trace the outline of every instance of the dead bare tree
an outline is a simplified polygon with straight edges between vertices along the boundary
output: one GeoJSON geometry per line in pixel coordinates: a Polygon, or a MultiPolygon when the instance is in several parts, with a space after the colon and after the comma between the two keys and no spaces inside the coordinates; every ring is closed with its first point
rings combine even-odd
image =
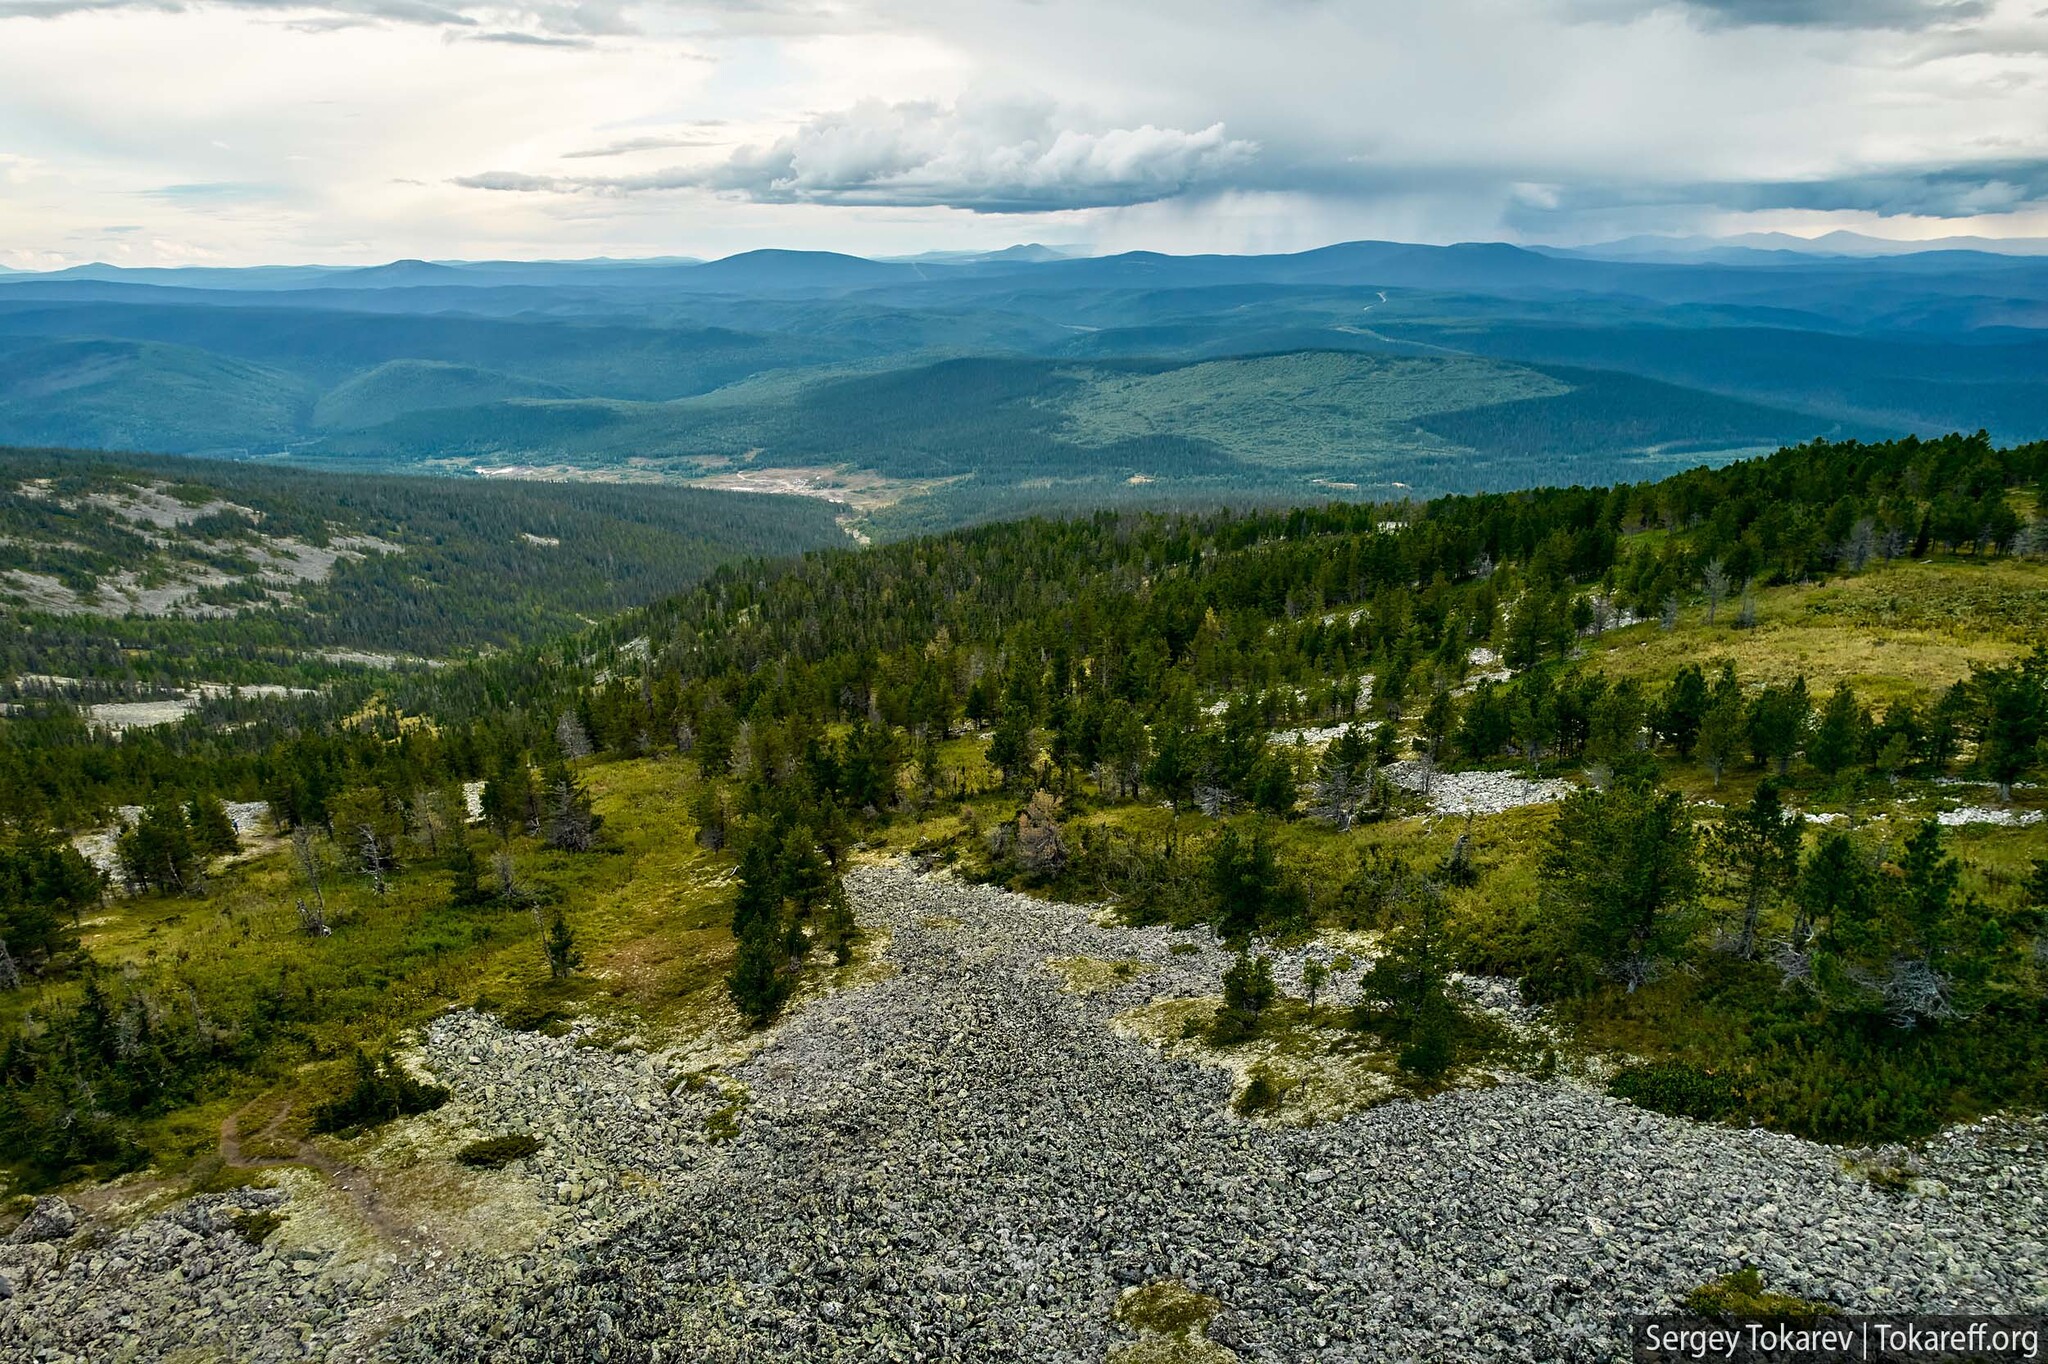
{"type": "Polygon", "coordinates": [[[1702,585],[1707,605],[1707,623],[1710,627],[1716,623],[1718,608],[1726,596],[1730,585],[1730,580],[1722,561],[1717,558],[1708,562],[1702,572],[1702,585]]]}
{"type": "Polygon", "coordinates": [[[415,838],[425,845],[429,856],[438,856],[438,840],[447,828],[447,818],[441,793],[429,787],[423,787],[416,791],[407,806],[407,821],[415,838]]]}
{"type": "Polygon", "coordinates": [[[374,893],[381,898],[386,895],[388,888],[384,875],[387,859],[380,839],[374,827],[366,823],[358,826],[358,855],[363,870],[370,876],[374,893]]]}
{"type": "Polygon", "coordinates": [[[1068,854],[1065,837],[1058,820],[1059,802],[1051,793],[1041,790],[1035,793],[1017,819],[1017,848],[1019,860],[1027,871],[1044,875],[1057,875],[1066,865],[1068,854]]]}
{"type": "Polygon", "coordinates": [[[309,830],[302,824],[294,828],[291,840],[296,863],[314,895],[316,903],[324,915],[325,908],[324,895],[321,885],[318,860],[309,830]]]}

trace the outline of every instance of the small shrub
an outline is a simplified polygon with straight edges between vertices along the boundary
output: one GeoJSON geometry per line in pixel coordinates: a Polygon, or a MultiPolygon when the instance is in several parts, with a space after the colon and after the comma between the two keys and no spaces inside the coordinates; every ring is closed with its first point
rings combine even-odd
{"type": "Polygon", "coordinates": [[[1195,1292],[1179,1280],[1166,1279],[1125,1290],[1113,1312],[1113,1319],[1137,1331],[1182,1337],[1202,1331],[1224,1308],[1217,1298],[1195,1292]]]}
{"type": "Polygon", "coordinates": [[[541,1149],[541,1143],[529,1134],[506,1134],[472,1142],[463,1147],[455,1156],[458,1163],[471,1168],[498,1169],[512,1162],[533,1155],[541,1149]]]}
{"type": "Polygon", "coordinates": [[[1912,1192],[1919,1173],[1906,1164],[1877,1160],[1867,1162],[1855,1161],[1847,1163],[1846,1168],[1851,1175],[1861,1179],[1870,1187],[1886,1194],[1902,1195],[1912,1192]]]}
{"type": "Polygon", "coordinates": [[[273,1210],[265,1209],[246,1213],[231,1219],[233,1229],[251,1245],[261,1245],[285,1220],[282,1215],[273,1210]]]}
{"type": "Polygon", "coordinates": [[[449,1097],[448,1089],[414,1080],[389,1053],[375,1060],[366,1052],[358,1050],[351,1089],[314,1110],[313,1130],[328,1133],[373,1126],[397,1117],[431,1111],[441,1106],[449,1097]]]}
{"type": "Polygon", "coordinates": [[[1671,1062],[1626,1066],[1609,1081],[1609,1094],[1655,1111],[1702,1121],[1718,1121],[1738,1111],[1741,1101],[1729,1079],[1683,1063],[1671,1062]]]}
{"type": "Polygon", "coordinates": [[[736,1139],[740,1134],[739,1116],[744,1106],[739,1102],[732,1102],[707,1115],[705,1122],[706,1139],[715,1144],[736,1139]]]}
{"type": "Polygon", "coordinates": [[[1232,1109],[1242,1116],[1278,1111],[1288,1086],[1273,1077],[1263,1066],[1252,1070],[1244,1090],[1233,1100],[1232,1109]]]}
{"type": "Polygon", "coordinates": [[[509,1003],[499,1011],[499,1021],[509,1030],[521,1032],[535,1032],[544,1030],[548,1025],[565,1020],[565,1016],[560,1008],[544,1000],[528,997],[509,1003]]]}
{"type": "Polygon", "coordinates": [[[1244,1010],[1225,1007],[1217,1010],[1205,1029],[1206,1038],[1213,1045],[1221,1047],[1234,1046],[1247,1040],[1257,1032],[1258,1017],[1244,1010]]]}
{"type": "Polygon", "coordinates": [[[1683,1301],[1687,1311],[1704,1316],[1782,1321],[1810,1321],[1833,1315],[1839,1310],[1831,1304],[1766,1291],[1759,1270],[1746,1268],[1723,1276],[1689,1292],[1683,1301]]]}

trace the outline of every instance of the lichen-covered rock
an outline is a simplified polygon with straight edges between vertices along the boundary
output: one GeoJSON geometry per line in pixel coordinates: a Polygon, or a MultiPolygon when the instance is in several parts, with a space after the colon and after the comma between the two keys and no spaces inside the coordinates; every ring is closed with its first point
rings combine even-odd
{"type": "Polygon", "coordinates": [[[76,1231],[77,1215],[68,1203],[57,1197],[41,1197],[36,1200],[32,1209],[6,1238],[9,1242],[18,1244],[62,1241],[67,1239],[76,1231]]]}
{"type": "MultiPolygon", "coordinates": [[[[542,1149],[484,1178],[526,1182],[558,1228],[528,1250],[400,1259],[381,1282],[349,1275],[332,1259],[249,1244],[225,1211],[151,1219],[90,1246],[0,1245],[0,1357],[162,1358],[202,1348],[236,1359],[622,1361],[1009,1359],[1063,1361],[1175,1348],[1261,1361],[1469,1358],[1600,1360],[1626,1356],[1621,1322],[1740,1267],[1755,1266],[1773,1290],[1866,1311],[2040,1311],[2048,1306],[2044,1131],[2033,1122],[1991,1121],[1948,1133],[1912,1154],[1914,1178],[1893,1188],[1847,1168],[1846,1153],[1768,1132],[1695,1124],[1633,1108],[1571,1079],[1524,1080],[1380,1105],[1316,1127],[1262,1126],[1229,1112],[1230,1076],[1118,1030],[1115,1018],[1156,999],[1213,994],[1226,954],[1205,935],[1120,927],[1091,913],[888,866],[854,871],[847,888],[868,927],[888,933],[896,974],[801,1005],[752,1056],[711,1081],[669,1059],[505,1030],[479,1014],[452,1014],[427,1032],[418,1057],[456,1096],[432,1122],[476,1134],[530,1131],[542,1149]],[[1133,1289],[1172,1282],[1175,1302],[1200,1303],[1205,1330],[1132,1311],[1133,1289]],[[1139,963],[1078,994],[1048,961],[1139,963]]],[[[1298,980],[1299,951],[1275,974],[1298,980]]]]}

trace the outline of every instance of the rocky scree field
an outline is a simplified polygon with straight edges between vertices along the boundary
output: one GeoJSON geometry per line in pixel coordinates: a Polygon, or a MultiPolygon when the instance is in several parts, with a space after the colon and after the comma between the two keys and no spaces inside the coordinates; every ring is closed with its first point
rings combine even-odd
{"type": "Polygon", "coordinates": [[[688,1360],[1624,1358],[1626,1313],[1663,1309],[1708,1279],[1753,1265],[1772,1289],[1863,1311],[2042,1311],[2048,1304],[2039,1124],[1999,1119],[1945,1133],[1896,1170],[1897,1153],[1851,1153],[1761,1131],[1699,1125],[1627,1106],[1568,1073],[1541,1081],[1512,1073],[1420,1101],[1402,1098],[1312,1126],[1237,1117],[1228,1068],[1141,1041],[1115,1020],[1161,999],[1210,995],[1225,954],[1207,935],[1113,926],[1082,907],[1044,902],[891,864],[858,869],[847,888],[892,968],[803,1004],[748,1051],[653,1050],[588,1033],[510,1032],[485,1014],[451,1012],[426,1029],[409,1061],[454,1092],[447,1106],[368,1138],[407,1173],[372,1190],[329,1161],[329,1180],[294,1162],[125,1225],[115,1201],[88,1209],[47,1198],[0,1245],[0,1355],[20,1359],[688,1360]],[[467,1169],[450,1158],[466,1141],[529,1133],[538,1148],[498,1169],[467,1169]],[[1133,963],[1075,989],[1074,960],[1133,963]]]}

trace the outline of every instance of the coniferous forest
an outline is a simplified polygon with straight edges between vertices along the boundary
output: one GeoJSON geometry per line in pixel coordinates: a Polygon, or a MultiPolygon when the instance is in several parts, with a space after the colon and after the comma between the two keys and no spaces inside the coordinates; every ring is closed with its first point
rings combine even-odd
{"type": "Polygon", "coordinates": [[[1452,986],[1459,974],[1509,980],[1560,1029],[1526,1064],[1555,1065],[1559,1046],[1625,1053],[1611,1092],[1655,1109],[1853,1143],[1915,1137],[1995,1109],[2037,1102],[2048,1042],[2040,962],[2048,873],[2037,791],[2048,712],[2041,501],[2048,446],[1996,447],[1985,436],[1810,446],[1649,483],[1268,512],[1136,513],[1026,521],[715,569],[699,586],[555,640],[266,700],[243,718],[209,710],[164,727],[109,731],[64,698],[21,693],[0,725],[8,1027],[0,1131],[11,1166],[31,1181],[113,1172],[176,1147],[180,1113],[250,1087],[341,1084],[318,1111],[339,1126],[432,1103],[383,1058],[407,1026],[447,1003],[474,1002],[518,1019],[562,1017],[598,986],[581,932],[644,839],[684,839],[734,887],[704,901],[704,931],[725,938],[724,994],[742,1020],[767,1025],[814,974],[852,963],[860,936],[840,876],[879,848],[1040,894],[1111,903],[1129,922],[1207,928],[1239,954],[1211,1032],[1226,1047],[1319,1006],[1275,997],[1270,946],[1331,931],[1376,933],[1385,947],[1342,1026],[1386,1039],[1412,1083],[1430,1085],[1514,1046],[1452,986]],[[1466,790],[1551,791],[1548,801],[1444,802],[1466,790]],[[225,813],[260,801],[254,861],[225,813]],[[666,818],[600,796],[662,788],[666,818]],[[105,827],[105,854],[88,861],[71,840],[105,827]],[[516,950],[543,968],[529,980],[499,958],[516,950]],[[252,927],[291,905],[283,930],[252,927]]]}

